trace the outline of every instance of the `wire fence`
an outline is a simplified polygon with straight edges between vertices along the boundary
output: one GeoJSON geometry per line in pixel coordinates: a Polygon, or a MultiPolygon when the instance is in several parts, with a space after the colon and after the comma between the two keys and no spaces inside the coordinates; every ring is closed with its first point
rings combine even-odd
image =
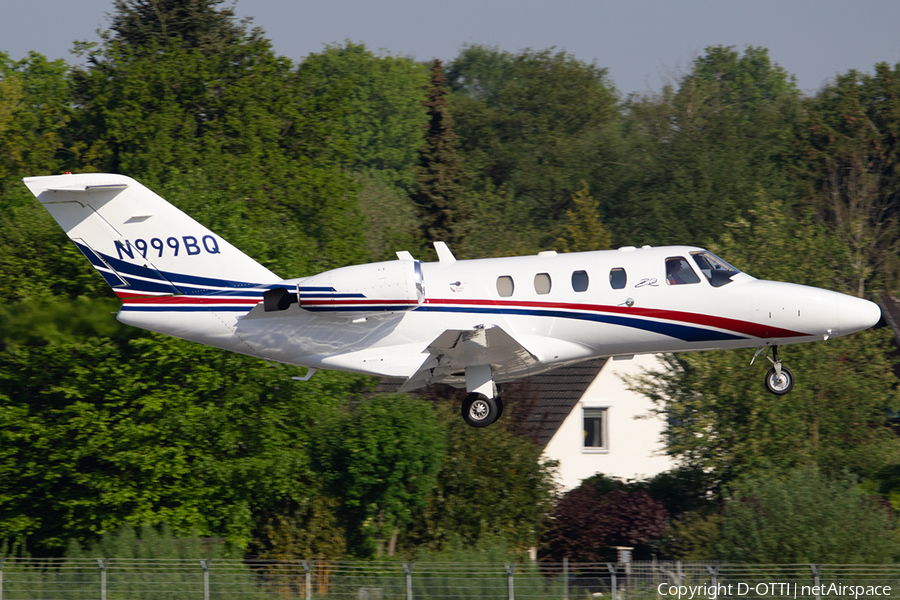
{"type": "Polygon", "coordinates": [[[745,565],[696,562],[563,563],[422,563],[237,560],[227,559],[0,559],[0,600],[285,600],[289,599],[418,600],[544,599],[549,600],[715,600],[722,598],[776,599],[781,598],[806,598],[818,600],[838,598],[900,597],[900,565],[745,565]]]}

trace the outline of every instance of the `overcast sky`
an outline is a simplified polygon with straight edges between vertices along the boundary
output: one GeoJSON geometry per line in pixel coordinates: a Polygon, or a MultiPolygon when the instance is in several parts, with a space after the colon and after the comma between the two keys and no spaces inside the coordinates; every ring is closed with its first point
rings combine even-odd
{"type": "MultiPolygon", "coordinates": [[[[553,47],[566,50],[578,58],[608,68],[616,87],[623,93],[658,90],[664,82],[681,73],[709,45],[758,46],[769,48],[771,58],[796,77],[801,90],[812,94],[837,73],[853,68],[870,73],[875,62],[900,63],[900,0],[616,0],[447,0],[238,0],[237,11],[240,16],[253,16],[273,43],[276,52],[296,60],[322,49],[324,44],[350,40],[420,60],[453,59],[464,44],[486,44],[510,51],[553,47]]],[[[95,29],[108,25],[105,13],[111,10],[113,0],[0,0],[0,50],[20,59],[31,49],[52,58],[76,59],[68,53],[74,40],[97,40],[95,29]]]]}

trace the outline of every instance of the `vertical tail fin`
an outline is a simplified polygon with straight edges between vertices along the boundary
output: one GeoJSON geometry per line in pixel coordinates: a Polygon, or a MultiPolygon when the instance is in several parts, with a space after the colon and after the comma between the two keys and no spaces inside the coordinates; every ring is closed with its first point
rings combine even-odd
{"type": "Polygon", "coordinates": [[[112,174],[68,174],[25,178],[24,182],[119,296],[173,294],[194,294],[213,289],[244,287],[281,281],[279,277],[212,232],[147,188],[129,177],[112,174]]]}

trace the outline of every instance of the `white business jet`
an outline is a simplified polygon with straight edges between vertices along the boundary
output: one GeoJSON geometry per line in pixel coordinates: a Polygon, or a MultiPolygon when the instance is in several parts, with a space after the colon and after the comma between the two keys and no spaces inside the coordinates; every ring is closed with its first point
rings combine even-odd
{"type": "Polygon", "coordinates": [[[880,310],[875,303],[839,293],[795,284],[757,280],[702,248],[687,246],[624,248],[616,250],[457,261],[444,242],[435,242],[439,262],[420,262],[407,252],[397,252],[398,260],[339,268],[306,278],[282,279],[136,181],[126,176],[110,174],[68,174],[23,179],[28,187],[122,300],[119,322],[271,361],[309,367],[304,381],[320,368],[407,379],[401,392],[441,382],[468,390],[461,414],[470,425],[481,427],[494,423],[503,411],[499,384],[596,357],[630,358],[637,354],[757,347],[773,364],[764,381],[773,394],[789,393],[795,378],[777,355],[781,345],[821,340],[866,329],[880,321],[880,310]]]}

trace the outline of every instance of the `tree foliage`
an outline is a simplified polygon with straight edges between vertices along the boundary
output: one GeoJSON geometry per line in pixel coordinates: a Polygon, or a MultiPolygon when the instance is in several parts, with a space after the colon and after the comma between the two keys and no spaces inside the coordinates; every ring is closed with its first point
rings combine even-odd
{"type": "Polygon", "coordinates": [[[617,147],[614,124],[617,120],[616,95],[605,69],[583,62],[564,52],[526,50],[516,55],[485,46],[473,45],[464,48],[448,69],[448,84],[453,93],[451,106],[462,141],[462,148],[471,173],[484,173],[493,186],[505,186],[516,198],[518,206],[537,222],[552,223],[560,218],[585,179],[598,191],[606,191],[600,184],[617,147]]]}
{"type": "Polygon", "coordinates": [[[556,562],[561,562],[563,558],[581,562],[599,562],[612,559],[612,546],[638,546],[660,537],[665,530],[668,513],[659,501],[655,500],[645,491],[626,491],[621,484],[600,475],[587,479],[578,487],[562,495],[555,508],[553,528],[549,531],[546,541],[547,555],[556,562]]]}
{"type": "Polygon", "coordinates": [[[42,553],[63,547],[72,539],[83,542],[126,523],[134,525],[167,523],[177,531],[224,535],[239,546],[248,543],[254,526],[254,513],[273,504],[306,497],[314,483],[305,443],[313,415],[361,390],[361,377],[331,374],[305,388],[290,382],[286,374],[248,358],[160,336],[124,338],[67,336],[61,342],[50,339],[7,347],[0,357],[0,434],[3,438],[0,468],[0,538],[32,537],[42,553]]]}
{"type": "MultiPolygon", "coordinates": [[[[105,40],[130,47],[138,52],[146,52],[155,46],[164,46],[173,39],[184,47],[200,50],[206,54],[220,54],[230,45],[239,44],[248,37],[246,24],[236,22],[233,8],[222,6],[226,0],[114,0],[114,12],[110,16],[110,26],[105,36],[105,40]]],[[[261,32],[255,30],[251,35],[260,37],[261,32]]]]}
{"type": "Polygon", "coordinates": [[[430,77],[425,66],[410,59],[386,54],[375,55],[363,45],[348,41],[341,45],[328,45],[324,51],[307,56],[299,66],[299,73],[311,72],[312,76],[309,86],[311,93],[318,95],[328,95],[339,88],[341,100],[347,107],[341,118],[347,138],[352,146],[352,153],[349,165],[354,172],[377,171],[391,183],[410,188],[414,183],[414,168],[419,162],[419,153],[430,106],[424,103],[430,77]]]}
{"type": "Polygon", "coordinates": [[[750,47],[742,54],[729,47],[711,47],[694,62],[688,74],[659,93],[631,99],[626,106],[625,134],[627,147],[623,161],[629,166],[623,170],[618,198],[620,210],[610,210],[617,218],[607,223],[631,237],[634,243],[690,243],[703,245],[717,238],[721,225],[747,216],[747,211],[753,208],[754,194],[762,187],[769,197],[781,200],[788,208],[795,203],[795,193],[788,180],[794,129],[800,117],[799,94],[792,78],[779,66],[771,62],[766,49],[750,47]]]}
{"type": "Polygon", "coordinates": [[[611,242],[611,237],[608,231],[600,221],[596,203],[590,193],[589,187],[585,181],[582,189],[572,196],[573,209],[566,211],[566,216],[564,234],[558,241],[561,250],[568,252],[578,252],[608,249],[611,242]]]}
{"type": "Polygon", "coordinates": [[[720,558],[726,562],[747,563],[791,563],[872,564],[893,562],[900,551],[890,512],[874,498],[866,495],[860,490],[854,477],[846,475],[828,478],[816,468],[797,468],[780,477],[769,474],[759,474],[734,484],[723,514],[720,558]]]}
{"type": "Polygon", "coordinates": [[[470,212],[465,196],[465,185],[467,176],[458,151],[458,139],[453,130],[453,121],[448,105],[442,62],[436,59],[432,65],[430,82],[426,99],[423,103],[427,108],[429,121],[425,126],[425,140],[419,152],[419,165],[416,170],[417,190],[411,197],[418,207],[424,239],[431,241],[444,241],[452,247],[462,241],[470,212]]]}
{"type": "Polygon", "coordinates": [[[399,532],[411,524],[415,513],[424,506],[426,498],[434,486],[445,450],[446,435],[430,404],[402,395],[379,395],[361,401],[353,410],[325,424],[317,436],[321,440],[316,449],[316,463],[336,497],[340,498],[347,525],[349,552],[360,557],[394,555],[399,532]]]}
{"type": "Polygon", "coordinates": [[[799,135],[806,158],[802,165],[803,179],[808,186],[804,190],[821,218],[848,251],[848,263],[852,270],[847,276],[847,288],[861,298],[874,289],[897,289],[900,266],[896,259],[900,229],[900,178],[897,133],[900,128],[900,64],[892,68],[886,63],[878,63],[872,76],[853,70],[837,76],[834,82],[804,102],[806,118],[799,135]]]}
{"type": "Polygon", "coordinates": [[[434,489],[428,497],[426,505],[407,534],[404,544],[409,552],[419,547],[431,550],[439,550],[456,545],[471,547],[500,538],[514,551],[524,551],[535,545],[541,532],[544,515],[549,510],[555,487],[553,480],[556,464],[541,457],[542,450],[525,437],[515,435],[498,426],[477,430],[466,425],[459,417],[457,405],[438,398],[441,419],[447,429],[447,450],[434,489]]]}

